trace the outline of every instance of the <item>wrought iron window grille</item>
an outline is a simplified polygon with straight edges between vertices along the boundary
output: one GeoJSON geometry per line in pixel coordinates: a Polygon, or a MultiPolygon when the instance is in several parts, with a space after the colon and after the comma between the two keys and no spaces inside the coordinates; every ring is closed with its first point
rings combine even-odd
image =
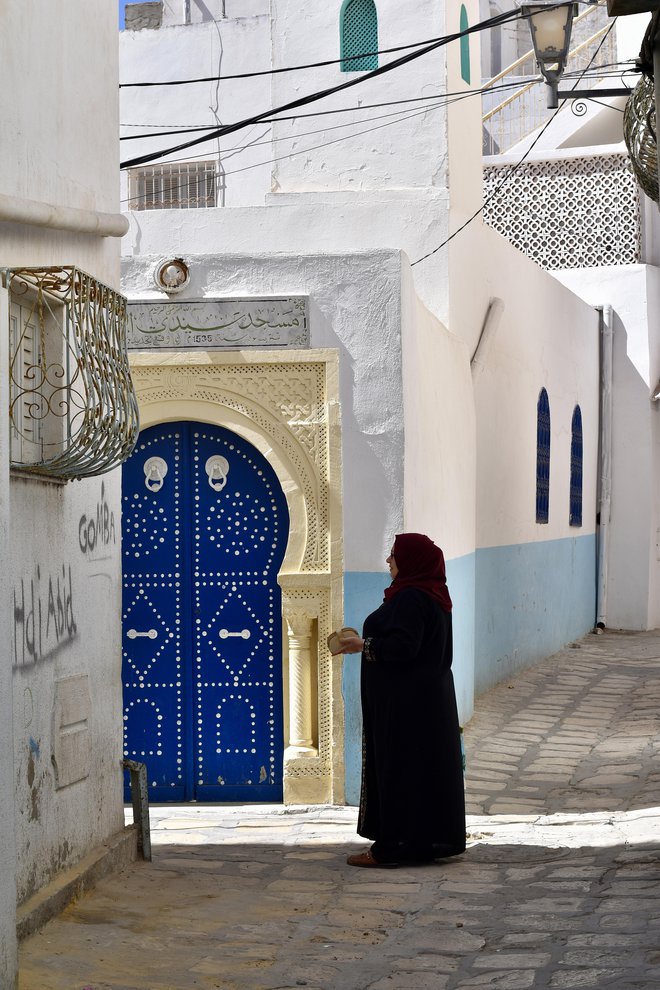
{"type": "Polygon", "coordinates": [[[218,183],[220,178],[216,161],[202,161],[153,165],[129,170],[129,208],[134,211],[147,210],[215,208],[218,203],[218,183]]]}
{"type": "Polygon", "coordinates": [[[103,474],[122,463],[131,454],[139,432],[138,404],[131,378],[126,346],[126,298],[78,268],[63,267],[6,269],[2,281],[9,294],[9,347],[10,454],[12,471],[63,481],[103,474]]]}

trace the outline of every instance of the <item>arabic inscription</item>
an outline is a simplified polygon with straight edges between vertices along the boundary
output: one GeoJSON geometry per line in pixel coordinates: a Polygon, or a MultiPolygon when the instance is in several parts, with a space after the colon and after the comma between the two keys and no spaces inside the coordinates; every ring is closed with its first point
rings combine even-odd
{"type": "Polygon", "coordinates": [[[217,348],[258,347],[301,348],[309,346],[309,331],[307,297],[193,300],[177,301],[129,301],[128,349],[217,348]]]}

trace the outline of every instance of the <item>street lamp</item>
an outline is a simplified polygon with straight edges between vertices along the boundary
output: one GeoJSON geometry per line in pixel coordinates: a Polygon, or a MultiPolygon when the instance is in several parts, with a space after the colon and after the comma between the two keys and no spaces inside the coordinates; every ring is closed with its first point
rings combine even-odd
{"type": "Polygon", "coordinates": [[[558,106],[557,98],[558,82],[565,68],[569,50],[572,24],[577,4],[571,3],[558,4],[555,0],[538,0],[538,2],[520,4],[521,15],[528,19],[535,56],[539,68],[551,91],[548,97],[548,108],[554,108],[558,106]]]}
{"type": "MultiPolygon", "coordinates": [[[[537,64],[549,88],[547,105],[549,109],[557,109],[559,98],[586,98],[591,95],[591,91],[572,90],[563,94],[558,91],[559,80],[565,68],[569,50],[573,18],[578,5],[573,2],[565,2],[561,3],[556,0],[536,0],[532,3],[522,2],[518,3],[522,16],[528,20],[537,64]]],[[[612,96],[629,95],[631,91],[626,88],[618,87],[598,90],[598,96],[612,96]]]]}

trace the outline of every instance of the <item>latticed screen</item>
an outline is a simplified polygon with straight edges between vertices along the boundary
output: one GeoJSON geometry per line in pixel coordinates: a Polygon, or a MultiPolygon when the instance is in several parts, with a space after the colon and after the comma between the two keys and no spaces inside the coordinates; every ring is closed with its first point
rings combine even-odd
{"type": "Polygon", "coordinates": [[[130,170],[129,208],[133,210],[182,209],[209,208],[217,206],[217,172],[215,162],[211,161],[170,164],[165,164],[130,170]]]}
{"type": "Polygon", "coordinates": [[[341,71],[363,71],[378,68],[378,35],[377,10],[373,0],[347,0],[343,8],[341,18],[341,57],[348,60],[341,63],[341,71]],[[362,55],[366,57],[353,58],[362,55]]]}
{"type": "Polygon", "coordinates": [[[540,266],[548,270],[615,265],[638,264],[641,258],[640,193],[626,154],[608,154],[526,162],[518,167],[509,182],[504,176],[511,165],[488,165],[484,170],[484,221],[540,266]]]}
{"type": "Polygon", "coordinates": [[[551,428],[549,400],[546,390],[543,388],[540,393],[537,408],[537,454],[536,477],[536,523],[547,523],[549,518],[549,493],[551,428]]]}
{"type": "Polygon", "coordinates": [[[576,406],[572,417],[571,446],[570,484],[570,496],[569,525],[574,526],[582,526],[582,498],[583,476],[583,441],[582,420],[580,407],[576,406]]]}

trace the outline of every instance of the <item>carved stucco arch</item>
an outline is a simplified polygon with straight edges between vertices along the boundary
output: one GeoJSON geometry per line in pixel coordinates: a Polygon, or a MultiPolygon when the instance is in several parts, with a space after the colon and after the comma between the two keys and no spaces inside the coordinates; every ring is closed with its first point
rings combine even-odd
{"type": "Polygon", "coordinates": [[[279,578],[283,593],[283,626],[285,630],[284,687],[287,745],[284,770],[285,801],[289,803],[343,802],[343,705],[341,693],[341,659],[330,660],[325,644],[328,633],[342,624],[342,534],[337,352],[328,350],[272,352],[139,352],[131,355],[132,374],[140,408],[141,428],[179,420],[209,423],[228,428],[250,442],[267,458],[279,478],[290,513],[289,539],[279,578]]]}

